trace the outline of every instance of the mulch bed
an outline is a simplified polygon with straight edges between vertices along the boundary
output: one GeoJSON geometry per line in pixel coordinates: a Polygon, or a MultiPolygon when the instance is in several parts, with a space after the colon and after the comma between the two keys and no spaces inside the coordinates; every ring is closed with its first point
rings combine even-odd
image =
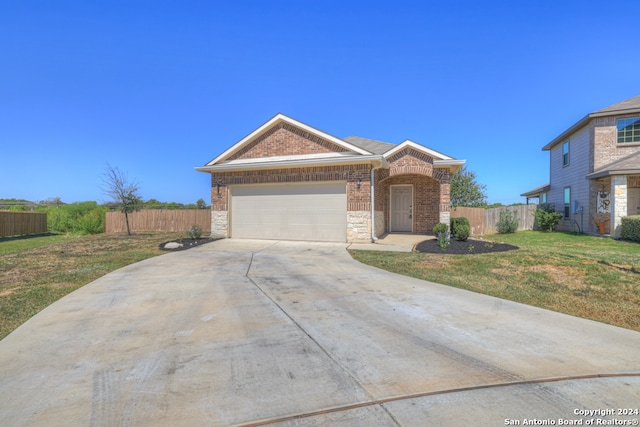
{"type": "Polygon", "coordinates": [[[415,250],[422,253],[443,254],[454,254],[459,255],[468,254],[479,254],[510,251],[519,249],[519,247],[503,243],[497,243],[489,241],[468,239],[467,241],[458,241],[454,239],[450,239],[450,242],[445,251],[440,246],[436,238],[432,239],[426,240],[416,245],[415,250]]]}
{"type": "Polygon", "coordinates": [[[214,238],[200,238],[196,239],[188,238],[181,238],[171,241],[162,243],[159,245],[159,249],[172,252],[185,250],[218,240],[214,238]],[[170,243],[176,243],[183,246],[173,247],[164,247],[170,243]]]}

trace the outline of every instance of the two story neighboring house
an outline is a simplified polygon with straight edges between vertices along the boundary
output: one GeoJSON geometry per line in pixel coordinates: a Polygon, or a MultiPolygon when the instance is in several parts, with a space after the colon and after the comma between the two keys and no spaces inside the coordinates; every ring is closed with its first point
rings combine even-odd
{"type": "Polygon", "coordinates": [[[542,148],[550,152],[550,183],[521,194],[528,199],[535,197],[542,203],[550,203],[564,216],[557,229],[567,231],[582,231],[589,234],[606,234],[616,238],[620,237],[621,217],[640,214],[640,95],[586,115],[542,148]]]}

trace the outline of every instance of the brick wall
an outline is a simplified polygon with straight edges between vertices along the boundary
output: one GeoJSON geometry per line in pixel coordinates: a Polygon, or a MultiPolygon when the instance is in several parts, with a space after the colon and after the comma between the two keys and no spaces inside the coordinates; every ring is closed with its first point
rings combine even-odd
{"type": "Polygon", "coordinates": [[[276,156],[299,155],[338,152],[343,152],[347,151],[346,149],[326,140],[310,134],[302,130],[285,123],[280,123],[267,131],[254,141],[244,147],[239,151],[230,157],[229,160],[257,158],[276,156]]]}
{"type": "Polygon", "coordinates": [[[347,211],[359,211],[370,210],[370,165],[348,165],[283,169],[222,172],[212,173],[212,211],[228,211],[228,189],[229,185],[250,184],[279,184],[305,182],[309,183],[318,182],[347,181],[347,211]],[[218,195],[218,183],[221,187],[218,195]],[[361,182],[358,188],[358,178],[361,182]]]}
{"type": "Polygon", "coordinates": [[[593,170],[606,165],[627,156],[640,151],[640,144],[617,144],[617,119],[633,117],[637,117],[637,115],[620,116],[597,118],[592,121],[591,126],[593,129],[593,151],[594,155],[592,159],[593,170]]]}
{"type": "Polygon", "coordinates": [[[413,229],[415,233],[431,233],[434,225],[439,222],[440,218],[439,204],[440,202],[440,183],[435,179],[421,175],[401,175],[388,178],[379,185],[381,196],[376,195],[376,199],[380,198],[385,207],[384,219],[385,225],[385,232],[389,232],[390,216],[389,217],[390,195],[390,185],[408,184],[413,185],[413,229]]]}
{"type": "Polygon", "coordinates": [[[418,151],[411,148],[407,148],[390,157],[388,160],[390,164],[389,172],[389,176],[404,174],[418,174],[430,176],[433,176],[433,158],[424,153],[418,151]]]}

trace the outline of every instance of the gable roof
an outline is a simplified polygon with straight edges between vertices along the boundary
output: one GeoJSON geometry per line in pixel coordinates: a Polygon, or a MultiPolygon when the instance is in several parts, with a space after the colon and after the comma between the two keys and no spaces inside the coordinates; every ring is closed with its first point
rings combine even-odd
{"type": "Polygon", "coordinates": [[[612,114],[623,114],[640,112],[640,95],[635,97],[634,97],[602,109],[590,114],[595,117],[612,114]]]}
{"type": "Polygon", "coordinates": [[[362,148],[374,154],[383,154],[392,148],[396,146],[396,144],[389,143],[371,139],[364,138],[356,136],[348,136],[350,137],[343,138],[343,140],[362,148]]]}
{"type": "Polygon", "coordinates": [[[640,113],[640,95],[639,95],[596,111],[588,114],[551,141],[542,148],[542,150],[549,150],[558,143],[563,142],[573,133],[584,126],[593,118],[617,115],[626,114],[631,114],[640,113]]]}
{"type": "Polygon", "coordinates": [[[407,139],[399,145],[376,140],[353,136],[341,139],[280,113],[278,113],[262,125],[203,166],[194,168],[202,172],[210,172],[215,170],[266,169],[284,167],[319,165],[332,165],[362,163],[369,163],[389,166],[386,159],[405,148],[409,147],[433,157],[434,166],[447,167],[454,173],[464,164],[465,160],[458,160],[407,139]],[[346,150],[342,152],[276,156],[257,158],[233,159],[234,155],[272,129],[283,122],[307,132],[312,135],[330,142],[346,150]]]}
{"type": "Polygon", "coordinates": [[[427,154],[435,158],[434,160],[454,160],[453,158],[442,153],[436,151],[417,143],[407,139],[384,153],[383,153],[385,157],[389,157],[398,152],[408,147],[412,148],[427,154]]]}
{"type": "Polygon", "coordinates": [[[586,176],[587,179],[594,179],[610,175],[617,175],[640,174],[640,152],[637,152],[620,159],[597,169],[592,173],[586,176]]]}
{"type": "Polygon", "coordinates": [[[278,113],[262,125],[228,149],[205,165],[206,166],[212,166],[220,163],[224,161],[265,132],[275,126],[283,122],[287,123],[328,141],[341,147],[349,151],[362,155],[370,155],[372,153],[362,148],[349,143],[341,139],[282,114],[278,113]]]}

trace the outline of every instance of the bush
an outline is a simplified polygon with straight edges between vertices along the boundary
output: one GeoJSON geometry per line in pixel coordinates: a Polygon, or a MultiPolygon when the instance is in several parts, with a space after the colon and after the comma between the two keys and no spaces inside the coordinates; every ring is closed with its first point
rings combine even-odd
{"type": "Polygon", "coordinates": [[[48,230],[54,232],[88,234],[94,234],[104,232],[105,213],[109,210],[103,206],[98,206],[96,202],[80,202],[65,205],[44,207],[37,207],[37,211],[47,213],[47,220],[48,230]]]}
{"type": "Polygon", "coordinates": [[[433,231],[433,233],[436,237],[440,234],[444,235],[448,235],[448,225],[444,223],[439,223],[434,226],[433,231]]]}
{"type": "Polygon", "coordinates": [[[455,237],[456,233],[456,230],[459,225],[466,225],[469,229],[470,230],[470,225],[469,220],[465,217],[459,217],[457,218],[451,218],[450,222],[451,226],[450,227],[451,231],[454,235],[455,237]]]}
{"type": "Polygon", "coordinates": [[[202,228],[197,225],[193,225],[187,233],[187,237],[194,239],[199,239],[202,235],[202,228]]]}
{"type": "Polygon", "coordinates": [[[640,242],[640,215],[636,215],[632,216],[622,217],[621,234],[621,238],[625,240],[629,240],[633,241],[640,242]]]}
{"type": "Polygon", "coordinates": [[[105,228],[105,217],[108,210],[106,207],[97,207],[86,213],[79,218],[77,222],[76,231],[83,234],[96,234],[103,233],[105,228]]]}
{"type": "Polygon", "coordinates": [[[540,230],[547,231],[551,232],[553,229],[559,222],[562,218],[562,214],[555,211],[552,205],[547,204],[539,205],[535,212],[534,211],[535,222],[537,226],[540,230]]]}
{"type": "Polygon", "coordinates": [[[513,211],[507,209],[500,212],[498,221],[496,224],[496,228],[497,232],[501,234],[514,233],[517,231],[519,224],[519,219],[513,211]]]}
{"type": "Polygon", "coordinates": [[[461,241],[466,241],[470,234],[470,229],[469,225],[459,224],[455,230],[454,232],[454,236],[456,240],[461,241]]]}

